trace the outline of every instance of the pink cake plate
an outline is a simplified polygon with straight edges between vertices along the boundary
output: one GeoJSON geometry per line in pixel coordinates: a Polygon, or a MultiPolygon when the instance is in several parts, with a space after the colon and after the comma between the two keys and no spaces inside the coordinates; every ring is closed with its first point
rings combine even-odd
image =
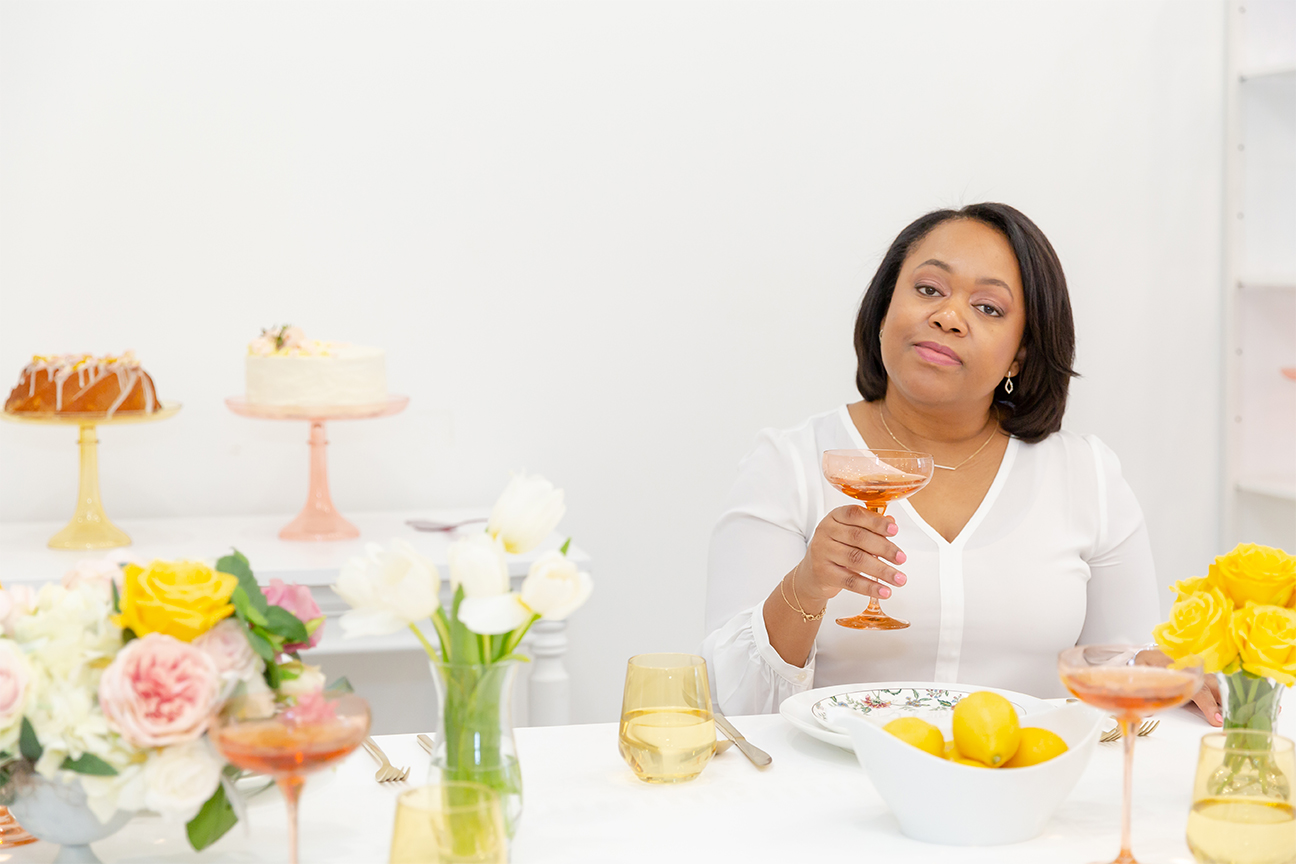
{"type": "Polygon", "coordinates": [[[329,541],[353,539],[360,535],[359,530],[337,512],[331,500],[328,485],[325,422],[332,420],[370,419],[395,415],[405,409],[409,401],[407,396],[388,396],[384,402],[355,405],[321,406],[272,406],[249,403],[239,396],[225,399],[227,407],[236,415],[259,419],[308,421],[311,425],[310,438],[310,476],[307,500],[300,514],[279,532],[280,539],[294,541],[329,541]]]}

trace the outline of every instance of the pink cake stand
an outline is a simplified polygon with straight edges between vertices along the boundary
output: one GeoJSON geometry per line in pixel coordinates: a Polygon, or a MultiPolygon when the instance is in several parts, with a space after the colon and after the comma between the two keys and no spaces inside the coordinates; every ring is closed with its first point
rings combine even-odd
{"type": "Polygon", "coordinates": [[[404,410],[410,399],[405,396],[388,396],[384,402],[358,405],[328,406],[274,406],[248,403],[244,398],[234,397],[225,399],[228,409],[240,416],[262,419],[307,421],[311,424],[310,440],[310,479],[307,501],[300,514],[279,532],[280,539],[294,541],[330,541],[352,539],[360,535],[359,530],[337,512],[331,500],[328,485],[325,422],[333,420],[367,419],[391,416],[404,410]]]}

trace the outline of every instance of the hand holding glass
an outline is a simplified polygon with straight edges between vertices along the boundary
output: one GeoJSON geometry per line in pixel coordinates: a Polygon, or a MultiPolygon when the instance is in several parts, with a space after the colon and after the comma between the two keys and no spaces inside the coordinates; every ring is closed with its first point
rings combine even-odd
{"type": "Polygon", "coordinates": [[[1081,701],[1114,714],[1121,728],[1124,745],[1124,772],[1121,851],[1111,864],[1137,864],[1130,850],[1130,819],[1132,788],[1132,759],[1137,727],[1144,716],[1186,703],[1202,686],[1203,674],[1201,658],[1191,658],[1167,667],[1136,664],[1137,655],[1154,646],[1118,645],[1079,646],[1063,651],[1059,656],[1059,675],[1066,688],[1081,701]]]}
{"type": "MultiPolygon", "coordinates": [[[[879,515],[884,515],[888,502],[906,498],[919,491],[931,481],[934,469],[934,459],[930,454],[898,450],[829,450],[824,453],[822,464],[823,474],[828,483],[846,495],[862,502],[866,508],[879,515]]],[[[854,629],[872,629],[887,630],[908,628],[908,622],[888,616],[881,608],[876,597],[871,597],[866,610],[858,616],[837,619],[837,624],[854,629]]]]}
{"type": "Polygon", "coordinates": [[[619,748],[623,757],[641,780],[657,783],[672,783],[690,780],[699,775],[715,751],[716,739],[705,661],[697,655],[667,653],[641,655],[631,658],[628,664],[620,725],[619,748]]]}

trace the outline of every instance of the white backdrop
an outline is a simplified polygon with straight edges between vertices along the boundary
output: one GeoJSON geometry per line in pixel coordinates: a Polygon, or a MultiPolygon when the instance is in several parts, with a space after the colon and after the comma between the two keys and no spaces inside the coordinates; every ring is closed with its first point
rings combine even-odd
{"type": "MultiPolygon", "coordinates": [[[[0,8],[0,373],[15,376],[33,353],[135,350],[182,413],[166,424],[100,430],[103,500],[114,517],[295,512],[305,495],[306,427],[235,418],[221,399],[242,393],[242,347],[262,326],[291,321],[315,337],[386,346],[391,391],[411,395],[410,409],[398,418],[330,426],[333,497],[343,511],[489,504],[514,469],[542,472],[568,490],[570,534],[594,557],[596,594],[571,622],[574,720],[614,719],[626,657],[647,650],[695,650],[701,639],[707,537],[739,460],[762,426],[785,426],[854,398],[851,329],[856,304],[883,250],[904,224],[929,209],[986,200],[1009,201],[1035,219],[1055,244],[1068,271],[1079,330],[1079,370],[1066,425],[1099,434],[1118,452],[1147,513],[1162,583],[1201,573],[1216,549],[1219,481],[1219,348],[1224,10],[1219,2],[737,3],[4,3],[0,8]]],[[[69,517],[76,477],[74,432],[0,424],[0,521],[69,517]]]]}

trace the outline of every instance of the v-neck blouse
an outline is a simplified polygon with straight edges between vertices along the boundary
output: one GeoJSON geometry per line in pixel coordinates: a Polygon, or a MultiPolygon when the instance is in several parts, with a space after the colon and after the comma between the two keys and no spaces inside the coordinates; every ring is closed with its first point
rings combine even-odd
{"type": "Polygon", "coordinates": [[[860,613],[868,599],[844,590],[829,603],[811,655],[803,668],[785,663],[770,644],[763,621],[763,601],[803,556],[816,527],[833,508],[857,503],[827,484],[819,466],[824,450],[867,448],[845,405],[786,431],[763,430],[754,449],[744,460],[712,537],[708,568],[707,635],[703,648],[720,709],[737,714],[775,711],[786,697],[810,688],[855,682],[932,681],[1005,688],[1045,697],[1065,694],[1056,673],[1056,653],[1078,643],[1148,641],[1159,616],[1155,575],[1143,515],[1113,453],[1095,437],[1059,432],[1033,445],[1011,438],[986,497],[954,540],[948,541],[927,524],[907,500],[887,508],[900,529],[892,539],[905,553],[907,582],[882,603],[887,613],[911,622],[903,631],[857,631],[837,626],[834,619],[860,613]]]}

